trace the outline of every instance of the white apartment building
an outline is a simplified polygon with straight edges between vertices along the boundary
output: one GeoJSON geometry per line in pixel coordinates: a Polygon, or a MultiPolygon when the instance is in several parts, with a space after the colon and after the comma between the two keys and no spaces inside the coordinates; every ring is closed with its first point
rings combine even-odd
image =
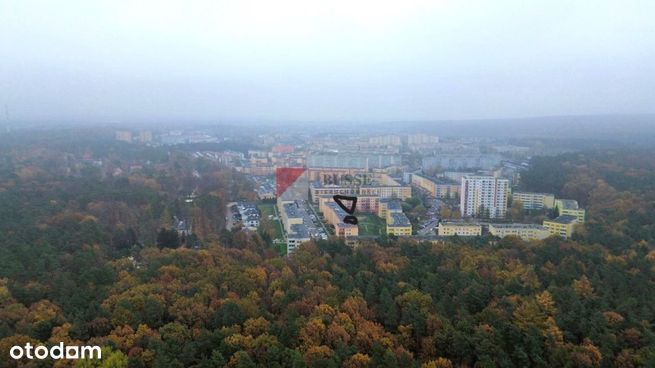
{"type": "Polygon", "coordinates": [[[464,176],[461,183],[460,198],[460,209],[462,216],[469,217],[476,217],[504,218],[507,210],[507,203],[509,188],[509,181],[506,179],[501,179],[490,176],[464,176]]]}

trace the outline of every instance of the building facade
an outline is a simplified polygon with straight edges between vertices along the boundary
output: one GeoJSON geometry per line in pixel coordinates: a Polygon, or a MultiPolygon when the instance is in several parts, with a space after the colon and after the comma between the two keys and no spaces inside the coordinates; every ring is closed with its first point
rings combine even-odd
{"type": "Polygon", "coordinates": [[[535,210],[550,209],[554,207],[555,198],[554,194],[548,193],[524,192],[513,192],[512,197],[512,201],[519,201],[523,204],[523,209],[528,210],[535,210]]]}
{"type": "Polygon", "coordinates": [[[563,215],[554,219],[544,220],[543,225],[546,229],[548,229],[551,235],[559,236],[565,239],[569,238],[573,235],[575,226],[578,222],[577,217],[568,215],[563,215]]]}
{"type": "Polygon", "coordinates": [[[387,225],[386,230],[387,235],[404,236],[412,236],[412,226],[409,220],[405,214],[401,212],[391,212],[387,211],[386,221],[387,225]]]}
{"type": "Polygon", "coordinates": [[[438,227],[438,232],[437,230],[439,236],[481,236],[482,232],[482,226],[479,224],[466,223],[452,222],[441,222],[438,227]]]}
{"type": "Polygon", "coordinates": [[[462,216],[469,217],[504,218],[507,210],[507,196],[509,189],[509,181],[506,179],[499,179],[492,176],[464,176],[462,180],[460,192],[460,209],[462,216]]]}
{"type": "Polygon", "coordinates": [[[543,240],[551,235],[550,231],[545,226],[534,224],[527,224],[512,223],[508,224],[489,224],[489,234],[499,237],[514,236],[519,237],[524,240],[543,240]]]}

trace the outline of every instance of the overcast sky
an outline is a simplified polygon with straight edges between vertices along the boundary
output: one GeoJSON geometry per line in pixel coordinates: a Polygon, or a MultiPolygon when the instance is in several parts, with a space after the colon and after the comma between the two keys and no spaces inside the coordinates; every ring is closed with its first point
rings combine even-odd
{"type": "Polygon", "coordinates": [[[655,112],[655,1],[494,0],[485,1],[277,0],[248,1],[88,0],[0,0],[0,105],[8,105],[12,121],[71,119],[80,121],[193,120],[326,120],[357,121],[494,118],[556,115],[655,112]]]}

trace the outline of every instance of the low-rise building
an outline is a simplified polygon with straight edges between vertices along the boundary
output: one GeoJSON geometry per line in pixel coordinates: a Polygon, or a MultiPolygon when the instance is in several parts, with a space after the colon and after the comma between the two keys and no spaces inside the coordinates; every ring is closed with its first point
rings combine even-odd
{"type": "Polygon", "coordinates": [[[584,223],[585,219],[586,211],[579,207],[577,200],[565,199],[557,199],[555,202],[555,207],[558,209],[559,215],[568,215],[576,217],[579,223],[584,223]]]}
{"type": "Polygon", "coordinates": [[[543,225],[549,231],[551,235],[556,235],[566,239],[571,237],[574,231],[575,226],[578,222],[577,216],[566,215],[562,215],[554,219],[544,220],[543,225]]]}
{"type": "MultiPolygon", "coordinates": [[[[411,197],[411,186],[406,185],[402,185],[388,175],[383,173],[373,173],[360,182],[344,184],[345,183],[329,184],[316,179],[310,183],[310,189],[311,197],[314,203],[318,203],[318,198],[325,196],[341,195],[363,197],[395,198],[406,199],[411,197]]],[[[316,170],[312,170],[312,175],[316,175],[316,170]]]]}
{"type": "Polygon", "coordinates": [[[401,212],[387,212],[387,218],[386,216],[387,227],[386,231],[387,235],[404,236],[412,236],[412,227],[411,223],[405,214],[401,212]]]}
{"type": "Polygon", "coordinates": [[[518,223],[500,224],[493,224],[489,224],[489,233],[492,235],[497,236],[502,238],[508,236],[516,236],[526,240],[543,240],[551,235],[550,231],[544,226],[536,224],[522,224],[518,223]]]}
{"type": "Polygon", "coordinates": [[[528,210],[533,210],[550,209],[554,207],[555,202],[555,198],[554,194],[548,193],[526,192],[513,192],[512,197],[513,201],[518,201],[522,203],[523,209],[528,210]]]}
{"type": "Polygon", "coordinates": [[[453,198],[460,193],[460,185],[458,184],[452,183],[447,180],[435,180],[416,174],[411,174],[411,184],[416,187],[418,187],[428,192],[432,196],[438,198],[453,198]]]}
{"type": "Polygon", "coordinates": [[[438,227],[438,235],[441,236],[482,236],[482,225],[473,223],[451,222],[441,222],[438,227]]]}
{"type": "Polygon", "coordinates": [[[290,232],[288,232],[287,237],[287,255],[291,254],[303,243],[311,240],[307,227],[303,224],[293,224],[290,228],[290,232]]]}
{"type": "Polygon", "coordinates": [[[320,209],[324,216],[326,222],[335,227],[335,235],[343,238],[350,237],[354,237],[358,236],[358,227],[359,226],[343,222],[344,218],[348,215],[336,202],[325,201],[320,209]]]}
{"type": "Polygon", "coordinates": [[[402,207],[400,201],[396,199],[386,198],[388,199],[382,199],[380,200],[378,209],[377,216],[383,219],[387,219],[387,213],[394,212],[399,213],[397,212],[402,212],[402,207]]]}

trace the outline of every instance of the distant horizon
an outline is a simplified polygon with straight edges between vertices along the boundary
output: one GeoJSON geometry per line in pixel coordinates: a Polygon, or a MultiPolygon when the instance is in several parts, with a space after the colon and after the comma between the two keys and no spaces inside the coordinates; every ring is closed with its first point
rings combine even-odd
{"type": "Polygon", "coordinates": [[[77,121],[120,122],[171,120],[358,122],[499,119],[552,116],[654,113],[655,86],[655,29],[652,24],[655,2],[643,0],[620,2],[604,0],[567,3],[512,0],[464,2],[454,0],[387,2],[360,0],[320,2],[287,0],[273,2],[209,0],[129,1],[94,2],[26,0],[0,3],[0,107],[8,106],[13,121],[77,121]]]}
{"type": "Polygon", "coordinates": [[[99,119],[54,118],[50,119],[22,119],[18,120],[10,119],[0,119],[0,123],[9,123],[9,125],[22,124],[49,124],[54,123],[66,126],[94,126],[98,125],[105,126],[119,126],[123,124],[142,124],[146,125],[187,123],[193,126],[241,124],[265,125],[280,124],[286,124],[290,125],[310,123],[317,123],[321,124],[328,123],[345,124],[356,123],[365,125],[403,123],[410,124],[451,123],[468,123],[472,122],[532,120],[582,118],[605,118],[636,117],[654,118],[652,122],[655,126],[655,112],[637,112],[635,113],[596,113],[574,114],[533,115],[517,117],[501,117],[455,118],[411,119],[353,119],[349,120],[321,119],[306,119],[240,118],[221,117],[196,119],[181,117],[157,118],[134,118],[121,120],[99,119]]]}

